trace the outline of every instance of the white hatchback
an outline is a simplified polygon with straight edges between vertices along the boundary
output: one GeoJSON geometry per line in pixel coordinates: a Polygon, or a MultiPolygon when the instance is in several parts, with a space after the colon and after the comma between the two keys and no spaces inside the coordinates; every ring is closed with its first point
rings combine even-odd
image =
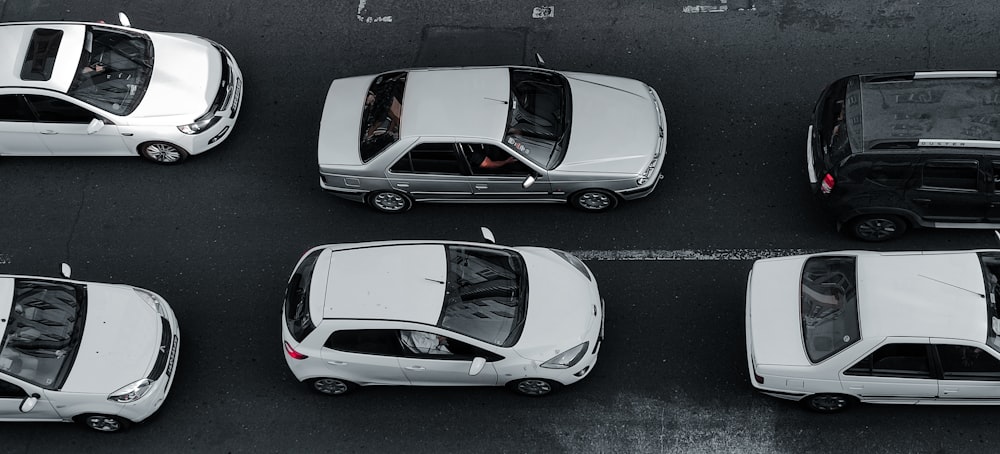
{"type": "Polygon", "coordinates": [[[997,303],[1000,298],[1000,250],[930,252],[884,252],[846,251],[758,260],[754,265],[748,283],[746,309],[746,345],[751,384],[764,394],[800,402],[814,411],[829,412],[840,410],[854,403],[1000,405],[1000,321],[997,317],[997,303]]]}
{"type": "MultiPolygon", "coordinates": [[[[0,156],[119,156],[138,155],[159,163],[175,163],[219,145],[230,134],[240,110],[242,94],[242,75],[233,57],[224,47],[207,39],[187,34],[147,32],[128,27],[99,23],[58,22],[0,23],[0,99],[0,156]]],[[[122,23],[129,24],[123,14],[122,23]]]]}
{"type": "Polygon", "coordinates": [[[70,280],[68,267],[64,266],[64,279],[0,274],[0,421],[76,421],[98,431],[115,432],[148,418],[161,406],[171,386],[179,348],[179,330],[177,320],[168,304],[154,292],[126,285],[93,283],[70,280]]]}
{"type": "Polygon", "coordinates": [[[563,251],[533,247],[505,247],[489,244],[437,241],[392,241],[318,246],[308,251],[299,261],[289,281],[283,306],[282,333],[285,360],[296,378],[322,394],[341,395],[360,385],[481,386],[505,386],[522,395],[541,396],[582,379],[594,368],[603,336],[604,307],[594,276],[580,260],[563,251]]]}

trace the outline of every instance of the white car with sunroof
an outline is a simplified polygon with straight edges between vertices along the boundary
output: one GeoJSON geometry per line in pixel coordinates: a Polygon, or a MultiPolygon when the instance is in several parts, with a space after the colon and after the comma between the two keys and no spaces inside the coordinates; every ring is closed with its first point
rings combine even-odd
{"type": "Polygon", "coordinates": [[[801,402],[813,411],[828,412],[841,410],[854,403],[1000,405],[1000,321],[997,317],[997,302],[1000,297],[1000,250],[917,252],[885,252],[845,251],[757,260],[749,277],[746,306],[746,345],[751,384],[766,395],[801,402]]]}
{"type": "Polygon", "coordinates": [[[603,336],[604,308],[593,273],[579,260],[566,252],[538,247],[504,247],[491,244],[443,241],[387,241],[383,242],[325,245],[312,248],[300,259],[288,283],[282,313],[282,340],[285,360],[296,378],[322,394],[338,395],[366,385],[469,386],[505,386],[522,395],[541,396],[585,378],[594,368],[603,336]]]}

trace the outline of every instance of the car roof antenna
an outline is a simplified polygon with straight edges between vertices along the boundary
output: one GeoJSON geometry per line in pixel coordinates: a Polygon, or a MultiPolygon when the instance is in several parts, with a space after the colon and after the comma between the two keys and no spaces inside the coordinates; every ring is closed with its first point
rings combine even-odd
{"type": "Polygon", "coordinates": [[[535,54],[535,58],[536,66],[541,68],[545,68],[546,64],[544,60],[540,54],[536,52],[535,54]]]}
{"type": "Polygon", "coordinates": [[[481,232],[484,239],[490,243],[491,243],[495,244],[496,242],[495,237],[493,233],[489,228],[485,227],[481,227],[481,232]]]}

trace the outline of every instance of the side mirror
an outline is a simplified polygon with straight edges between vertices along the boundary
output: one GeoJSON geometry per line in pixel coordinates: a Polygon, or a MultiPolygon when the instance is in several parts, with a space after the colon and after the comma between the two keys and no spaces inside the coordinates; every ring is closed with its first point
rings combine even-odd
{"type": "Polygon", "coordinates": [[[488,228],[486,227],[481,227],[481,232],[484,239],[489,242],[495,244],[496,242],[493,232],[488,228]]]}
{"type": "Polygon", "coordinates": [[[32,396],[24,398],[19,408],[20,412],[25,413],[30,412],[36,405],[40,396],[37,394],[33,394],[32,396]]]}
{"type": "Polygon", "coordinates": [[[544,60],[539,53],[535,53],[535,57],[536,65],[537,66],[541,68],[545,68],[546,64],[544,60]]]}
{"type": "Polygon", "coordinates": [[[69,279],[71,276],[71,267],[66,263],[61,263],[61,266],[60,273],[64,278],[69,279]]]}
{"type": "Polygon", "coordinates": [[[996,230],[994,232],[998,240],[999,242],[1000,240],[1000,231],[996,230]]]}
{"type": "Polygon", "coordinates": [[[533,175],[528,175],[522,183],[522,188],[526,189],[530,187],[536,182],[537,178],[533,175]]]}
{"type": "Polygon", "coordinates": [[[119,12],[118,17],[119,23],[123,26],[127,27],[131,27],[131,23],[127,15],[123,12],[119,12]]]}
{"type": "Polygon", "coordinates": [[[475,357],[472,362],[469,373],[470,376],[474,376],[480,373],[484,367],[486,363],[486,359],[482,357],[475,357]]]}
{"type": "Polygon", "coordinates": [[[106,124],[100,119],[94,118],[89,123],[86,131],[88,135],[93,134],[97,132],[103,128],[106,124]]]}

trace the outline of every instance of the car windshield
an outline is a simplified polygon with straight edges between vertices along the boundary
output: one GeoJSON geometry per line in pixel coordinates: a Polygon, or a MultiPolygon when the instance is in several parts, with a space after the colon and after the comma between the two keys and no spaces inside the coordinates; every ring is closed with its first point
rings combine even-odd
{"type": "Polygon", "coordinates": [[[407,72],[394,72],[377,76],[370,86],[364,102],[360,132],[360,144],[359,148],[360,156],[363,162],[368,162],[399,139],[399,135],[403,97],[407,76],[407,72]]]}
{"type": "Polygon", "coordinates": [[[82,335],[86,309],[86,286],[32,279],[16,279],[14,285],[12,308],[8,318],[0,352],[0,368],[3,372],[47,389],[60,389],[73,363],[82,335]]]}
{"type": "Polygon", "coordinates": [[[523,259],[516,253],[502,250],[469,246],[446,246],[448,259],[447,272],[447,288],[442,312],[438,325],[445,328],[494,345],[509,347],[516,343],[523,328],[527,307],[527,280],[523,259]]]}
{"type": "Polygon", "coordinates": [[[856,257],[842,256],[821,256],[808,259],[804,266],[801,282],[801,320],[805,349],[811,361],[817,363],[837,353],[860,339],[860,323],[858,313],[856,266],[856,257]]]}
{"type": "Polygon", "coordinates": [[[987,307],[989,320],[987,332],[987,343],[996,350],[1000,352],[1000,312],[998,312],[998,301],[1000,301],[1000,252],[980,252],[978,255],[981,263],[987,297],[987,307]]]}
{"type": "Polygon", "coordinates": [[[549,170],[553,169],[561,162],[568,144],[570,119],[570,102],[571,98],[568,81],[557,73],[535,70],[512,68],[510,72],[510,95],[508,121],[504,139],[505,144],[536,164],[549,170]]]}
{"type": "Polygon", "coordinates": [[[84,42],[84,46],[75,78],[68,91],[68,95],[108,112],[121,116],[128,115],[138,106],[146,91],[151,77],[153,65],[153,45],[147,36],[136,32],[88,26],[84,42]]]}

